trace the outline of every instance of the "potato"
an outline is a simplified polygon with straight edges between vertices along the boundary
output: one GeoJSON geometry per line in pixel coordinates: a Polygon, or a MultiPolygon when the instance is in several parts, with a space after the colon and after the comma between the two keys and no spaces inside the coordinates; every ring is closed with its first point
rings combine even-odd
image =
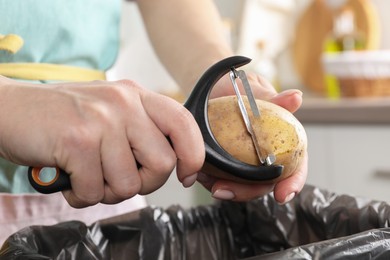
{"type": "MultiPolygon", "coordinates": [[[[256,135],[258,140],[258,144],[263,154],[273,154],[277,157],[275,164],[279,164],[284,166],[282,174],[279,178],[272,180],[273,183],[286,178],[293,174],[301,162],[305,154],[307,147],[307,139],[305,131],[300,122],[287,110],[279,106],[269,102],[261,100],[256,100],[257,105],[261,114],[260,118],[254,118],[250,108],[248,100],[246,96],[242,96],[256,135]]],[[[246,163],[254,165],[260,165],[251,137],[247,130],[238,105],[236,96],[227,96],[209,100],[208,107],[208,118],[210,127],[213,134],[220,146],[235,158],[246,163]]]]}

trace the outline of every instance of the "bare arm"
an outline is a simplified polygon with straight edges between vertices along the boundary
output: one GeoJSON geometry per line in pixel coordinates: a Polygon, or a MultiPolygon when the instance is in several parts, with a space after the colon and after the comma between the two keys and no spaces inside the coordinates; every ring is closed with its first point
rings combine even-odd
{"type": "Polygon", "coordinates": [[[209,0],[142,0],[137,2],[150,38],[157,54],[162,62],[167,68],[182,89],[188,93],[192,88],[201,74],[211,65],[225,57],[232,55],[232,51],[223,32],[224,32],[220,17],[213,2],[209,0]]]}

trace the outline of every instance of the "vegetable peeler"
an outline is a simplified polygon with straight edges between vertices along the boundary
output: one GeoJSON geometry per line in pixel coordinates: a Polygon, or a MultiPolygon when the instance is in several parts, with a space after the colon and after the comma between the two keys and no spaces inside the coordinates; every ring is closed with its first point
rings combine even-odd
{"type": "MultiPolygon", "coordinates": [[[[232,56],[218,62],[212,66],[201,76],[184,105],[193,115],[200,128],[204,141],[206,154],[205,161],[202,171],[206,173],[220,178],[232,180],[243,183],[248,183],[270,181],[279,177],[282,173],[283,169],[283,165],[275,165],[275,156],[271,154],[263,154],[259,146],[249,118],[248,113],[244,105],[236,80],[240,79],[242,83],[253,114],[255,118],[261,116],[256,104],[254,97],[244,71],[235,69],[250,62],[252,60],[243,56],[232,56]],[[208,101],[209,95],[214,85],[228,72],[237,98],[239,107],[247,130],[251,137],[258,157],[261,164],[257,165],[248,164],[235,158],[223,149],[218,143],[214,137],[208,123],[208,101]]],[[[28,177],[31,184],[37,191],[48,194],[64,190],[71,189],[71,184],[69,174],[57,167],[54,178],[47,182],[43,181],[40,177],[40,173],[45,168],[29,167],[28,173],[28,177]]]]}

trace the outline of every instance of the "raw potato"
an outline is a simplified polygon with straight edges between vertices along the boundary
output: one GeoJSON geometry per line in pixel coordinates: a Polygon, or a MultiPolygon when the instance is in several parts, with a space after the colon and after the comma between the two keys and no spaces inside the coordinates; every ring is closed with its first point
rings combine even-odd
{"type": "MultiPolygon", "coordinates": [[[[301,162],[306,151],[307,147],[307,139],[305,131],[300,122],[287,110],[279,106],[269,102],[261,100],[255,100],[260,111],[261,115],[260,119],[254,119],[246,96],[242,96],[256,135],[258,138],[258,143],[264,154],[273,154],[277,157],[275,164],[280,164],[284,166],[283,174],[273,182],[275,182],[288,177],[293,174],[301,162]]],[[[228,96],[209,100],[208,111],[209,125],[214,136],[220,146],[237,159],[250,164],[259,165],[260,163],[250,136],[246,128],[239,109],[236,96],[228,96]]]]}

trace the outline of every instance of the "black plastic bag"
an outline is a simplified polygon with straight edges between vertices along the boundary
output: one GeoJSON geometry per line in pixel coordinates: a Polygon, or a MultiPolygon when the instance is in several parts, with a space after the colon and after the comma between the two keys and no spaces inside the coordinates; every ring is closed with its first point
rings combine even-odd
{"type": "Polygon", "coordinates": [[[142,210],[100,221],[88,227],[80,222],[66,222],[51,226],[32,226],[19,231],[8,238],[0,250],[0,259],[225,259],[371,259],[390,259],[390,205],[384,202],[380,202],[344,195],[339,195],[307,185],[300,194],[291,202],[285,205],[278,205],[271,195],[246,203],[224,202],[208,206],[202,206],[186,210],[178,206],[173,206],[165,210],[160,208],[149,207],[142,210]]]}

